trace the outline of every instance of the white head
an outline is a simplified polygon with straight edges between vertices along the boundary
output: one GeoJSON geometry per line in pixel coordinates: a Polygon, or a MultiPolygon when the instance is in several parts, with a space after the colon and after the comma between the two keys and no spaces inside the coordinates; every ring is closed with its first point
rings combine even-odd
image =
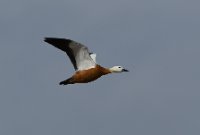
{"type": "Polygon", "coordinates": [[[127,72],[129,71],[121,66],[114,66],[111,68],[108,69],[113,73],[119,73],[123,72],[127,72]]]}

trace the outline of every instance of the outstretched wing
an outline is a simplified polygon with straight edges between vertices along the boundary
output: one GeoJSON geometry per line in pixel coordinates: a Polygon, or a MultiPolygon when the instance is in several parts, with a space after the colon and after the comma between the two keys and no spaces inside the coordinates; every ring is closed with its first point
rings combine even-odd
{"type": "Polygon", "coordinates": [[[87,47],[75,41],[69,39],[59,38],[54,38],[48,37],[44,39],[44,41],[52,45],[57,48],[61,49],[62,51],[66,52],[70,59],[76,71],[77,70],[86,70],[95,67],[96,65],[95,61],[92,59],[90,55],[87,47]]]}

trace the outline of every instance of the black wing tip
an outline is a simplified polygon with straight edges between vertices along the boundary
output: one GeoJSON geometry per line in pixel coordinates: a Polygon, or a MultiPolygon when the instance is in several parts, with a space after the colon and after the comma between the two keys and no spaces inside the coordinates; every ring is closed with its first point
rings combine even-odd
{"type": "Polygon", "coordinates": [[[63,38],[51,37],[44,37],[44,41],[49,40],[68,40],[72,41],[72,40],[67,38],[63,38]]]}
{"type": "Polygon", "coordinates": [[[54,40],[60,39],[62,38],[49,37],[44,37],[44,41],[48,43],[49,42],[53,41],[54,40]]]}
{"type": "Polygon", "coordinates": [[[43,41],[46,42],[50,39],[46,37],[45,37],[43,41]]]}
{"type": "Polygon", "coordinates": [[[60,44],[64,43],[62,44],[68,44],[72,42],[73,42],[73,40],[64,38],[48,37],[44,37],[44,42],[51,43],[49,44],[54,43],[62,43],[60,44]]]}
{"type": "Polygon", "coordinates": [[[44,37],[44,41],[46,41],[50,39],[52,37],[44,37]]]}
{"type": "Polygon", "coordinates": [[[56,38],[46,37],[44,38],[44,42],[50,43],[53,39],[54,39],[56,38]]]}

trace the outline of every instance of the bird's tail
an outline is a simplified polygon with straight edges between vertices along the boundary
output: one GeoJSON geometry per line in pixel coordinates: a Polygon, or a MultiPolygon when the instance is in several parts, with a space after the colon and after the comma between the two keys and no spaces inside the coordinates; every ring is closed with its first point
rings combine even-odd
{"type": "Polygon", "coordinates": [[[62,85],[73,84],[72,79],[73,78],[69,78],[65,80],[60,82],[59,84],[62,85]]]}

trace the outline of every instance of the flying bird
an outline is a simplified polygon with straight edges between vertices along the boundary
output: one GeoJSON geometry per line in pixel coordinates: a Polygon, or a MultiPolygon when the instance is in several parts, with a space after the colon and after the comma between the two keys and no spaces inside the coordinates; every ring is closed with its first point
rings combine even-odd
{"type": "Polygon", "coordinates": [[[114,66],[111,68],[106,68],[99,65],[96,61],[96,54],[94,53],[89,52],[88,48],[84,45],[75,41],[71,40],[72,39],[58,38],[47,37],[43,40],[46,42],[63,51],[67,54],[72,63],[75,70],[75,73],[69,78],[59,83],[61,85],[73,84],[78,83],[87,83],[95,80],[106,74],[115,73],[127,72],[129,71],[121,66],[114,66]]]}

